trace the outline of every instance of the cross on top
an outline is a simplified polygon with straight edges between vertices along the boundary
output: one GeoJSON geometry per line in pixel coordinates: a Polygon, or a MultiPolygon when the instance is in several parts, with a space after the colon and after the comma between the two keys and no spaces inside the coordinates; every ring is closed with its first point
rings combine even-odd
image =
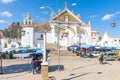
{"type": "Polygon", "coordinates": [[[68,7],[68,3],[66,2],[64,2],[65,6],[66,9],[68,7]]]}

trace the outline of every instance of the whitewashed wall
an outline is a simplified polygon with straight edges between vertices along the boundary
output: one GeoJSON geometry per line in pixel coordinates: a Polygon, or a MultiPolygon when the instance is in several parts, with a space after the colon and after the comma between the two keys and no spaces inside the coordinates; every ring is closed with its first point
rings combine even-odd
{"type": "Polygon", "coordinates": [[[25,35],[22,35],[21,40],[22,46],[25,46],[23,47],[28,46],[33,47],[33,37],[34,33],[33,30],[34,32],[33,27],[23,27],[24,32],[25,30],[25,35]]]}
{"type": "Polygon", "coordinates": [[[44,34],[43,32],[35,32],[34,35],[34,46],[36,47],[43,48],[43,42],[44,38],[43,40],[44,36],[43,38],[44,34]]]}

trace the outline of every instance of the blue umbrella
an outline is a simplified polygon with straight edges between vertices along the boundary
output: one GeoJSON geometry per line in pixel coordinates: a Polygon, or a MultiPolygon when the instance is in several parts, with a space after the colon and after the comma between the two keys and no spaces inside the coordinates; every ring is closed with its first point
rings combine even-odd
{"type": "Polygon", "coordinates": [[[76,48],[80,47],[76,45],[73,45],[69,46],[69,48],[76,48]]]}
{"type": "Polygon", "coordinates": [[[84,48],[89,48],[91,46],[89,45],[82,45],[79,47],[84,48]]]}
{"type": "Polygon", "coordinates": [[[43,51],[41,50],[39,50],[31,54],[34,55],[37,56],[35,55],[42,56],[43,55],[43,51]]]}

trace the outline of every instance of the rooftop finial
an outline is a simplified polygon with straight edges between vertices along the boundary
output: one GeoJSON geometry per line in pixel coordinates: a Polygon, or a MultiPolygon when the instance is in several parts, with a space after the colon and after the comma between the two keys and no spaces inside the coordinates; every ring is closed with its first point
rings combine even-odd
{"type": "Polygon", "coordinates": [[[68,6],[68,2],[64,2],[65,6],[65,8],[66,10],[68,6]]]}
{"type": "Polygon", "coordinates": [[[30,18],[30,12],[27,13],[27,18],[30,18]]]}

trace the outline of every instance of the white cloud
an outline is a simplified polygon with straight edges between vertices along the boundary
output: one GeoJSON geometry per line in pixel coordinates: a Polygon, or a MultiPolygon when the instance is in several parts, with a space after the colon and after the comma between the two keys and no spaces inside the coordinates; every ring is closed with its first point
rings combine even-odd
{"type": "Polygon", "coordinates": [[[115,16],[115,14],[107,14],[103,16],[102,19],[104,21],[108,20],[115,16]]]}
{"type": "Polygon", "coordinates": [[[16,0],[1,0],[2,3],[7,4],[12,2],[16,0]]]}
{"type": "Polygon", "coordinates": [[[12,15],[10,12],[7,11],[3,11],[5,12],[1,12],[0,15],[5,16],[9,18],[13,16],[12,15]]]}
{"type": "Polygon", "coordinates": [[[0,20],[0,23],[6,23],[6,21],[2,20],[0,20]]]}

